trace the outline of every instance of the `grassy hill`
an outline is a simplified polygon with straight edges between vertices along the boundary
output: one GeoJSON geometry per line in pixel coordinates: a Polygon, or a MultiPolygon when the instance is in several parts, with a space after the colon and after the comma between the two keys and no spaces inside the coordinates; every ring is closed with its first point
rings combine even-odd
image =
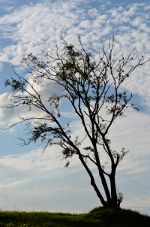
{"type": "Polygon", "coordinates": [[[122,209],[115,211],[111,209],[97,208],[96,208],[87,214],[73,214],[59,213],[37,212],[15,212],[1,211],[0,214],[0,227],[4,226],[13,227],[15,226],[20,227],[35,227],[33,226],[40,227],[81,227],[79,226],[86,227],[150,227],[150,217],[142,215],[137,212],[122,209]]]}

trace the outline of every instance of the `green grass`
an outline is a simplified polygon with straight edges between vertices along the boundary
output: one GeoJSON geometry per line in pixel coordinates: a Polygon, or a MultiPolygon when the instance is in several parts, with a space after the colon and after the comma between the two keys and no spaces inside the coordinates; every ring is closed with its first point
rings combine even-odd
{"type": "Polygon", "coordinates": [[[13,227],[15,226],[20,227],[35,227],[33,226],[40,227],[81,227],[79,226],[85,227],[83,226],[90,227],[98,227],[96,226],[103,227],[150,227],[150,218],[149,216],[145,216],[133,211],[129,210],[120,209],[115,211],[111,209],[97,208],[96,208],[87,214],[75,214],[59,213],[37,212],[17,212],[1,211],[0,214],[0,227],[4,226],[13,227]]]}

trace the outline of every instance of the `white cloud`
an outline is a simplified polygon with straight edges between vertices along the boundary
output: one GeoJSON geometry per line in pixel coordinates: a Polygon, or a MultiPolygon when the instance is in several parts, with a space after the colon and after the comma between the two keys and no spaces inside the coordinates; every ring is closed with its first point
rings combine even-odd
{"type": "MultiPolygon", "coordinates": [[[[124,8],[120,7],[111,9],[103,10],[98,5],[97,9],[88,7],[86,5],[82,7],[83,1],[77,1],[72,2],[64,1],[56,1],[49,3],[32,5],[23,7],[11,13],[0,18],[0,27],[3,34],[3,38],[8,38],[13,41],[8,46],[3,48],[0,54],[0,61],[9,61],[14,64],[19,64],[23,56],[28,53],[32,52],[37,55],[48,48],[51,49],[54,44],[54,41],[59,40],[61,32],[69,42],[77,43],[77,35],[80,34],[84,43],[89,47],[93,47],[96,51],[101,45],[101,40],[107,39],[110,34],[114,34],[118,46],[124,51],[131,50],[135,47],[139,53],[139,54],[146,55],[150,53],[150,49],[149,44],[150,40],[149,17],[148,19],[149,3],[133,4],[124,8]]],[[[148,64],[140,71],[135,73],[137,75],[132,78],[127,87],[134,92],[136,92],[140,95],[147,97],[147,103],[149,104],[150,91],[149,87],[150,81],[149,72],[150,68],[150,64],[148,64]]]]}
{"type": "Polygon", "coordinates": [[[57,149],[58,151],[58,146],[57,148],[53,147],[55,148],[51,148],[52,151],[46,152],[45,150],[44,154],[41,149],[30,152],[24,153],[26,154],[10,155],[6,155],[0,158],[0,165],[3,167],[13,169],[17,171],[25,172],[26,170],[29,174],[32,170],[37,170],[37,172],[47,172],[63,166],[63,162],[61,161],[61,156],[59,152],[56,153],[57,149]],[[47,161],[50,160],[49,162],[47,161]]]}
{"type": "Polygon", "coordinates": [[[126,113],[124,117],[119,119],[114,125],[112,128],[111,135],[112,140],[114,145],[114,149],[120,149],[123,147],[129,149],[129,152],[124,159],[120,164],[120,171],[124,171],[129,174],[131,174],[138,173],[143,171],[145,172],[149,172],[149,161],[146,157],[150,156],[149,155],[149,149],[148,149],[150,145],[148,132],[150,131],[150,116],[139,112],[130,111],[126,113]]]}
{"type": "MultiPolygon", "coordinates": [[[[2,173],[3,171],[3,176],[8,175],[8,177],[4,178],[0,175],[0,198],[3,209],[16,209],[16,206],[19,210],[21,209],[32,210],[52,210],[63,211],[69,209],[69,211],[81,211],[86,210],[82,203],[80,207],[78,205],[80,200],[84,201],[85,197],[89,198],[89,194],[96,195],[92,191],[89,185],[89,180],[81,169],[76,166],[68,168],[64,168],[64,160],[63,162],[60,155],[55,153],[58,152],[58,148],[52,151],[51,152],[51,148],[43,154],[42,154],[41,150],[37,150],[24,154],[13,156],[10,155],[1,157],[0,164],[0,169],[2,173]],[[38,196],[38,205],[33,201],[37,201],[38,196]],[[80,187],[78,187],[78,183],[80,183],[80,187]],[[58,159],[55,157],[58,156],[58,159]]],[[[95,196],[95,200],[91,198],[89,199],[88,203],[97,201],[95,196]]],[[[91,205],[91,209],[95,204],[91,205]]]]}

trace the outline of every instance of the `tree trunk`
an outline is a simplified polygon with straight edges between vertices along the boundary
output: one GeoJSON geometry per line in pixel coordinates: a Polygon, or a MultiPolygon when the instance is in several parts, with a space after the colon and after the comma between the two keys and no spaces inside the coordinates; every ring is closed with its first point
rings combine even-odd
{"type": "Polygon", "coordinates": [[[117,193],[116,188],[116,169],[114,168],[112,168],[112,172],[110,176],[110,184],[111,196],[111,200],[107,202],[109,203],[106,205],[112,208],[119,208],[120,206],[121,201],[118,201],[117,193]]]}

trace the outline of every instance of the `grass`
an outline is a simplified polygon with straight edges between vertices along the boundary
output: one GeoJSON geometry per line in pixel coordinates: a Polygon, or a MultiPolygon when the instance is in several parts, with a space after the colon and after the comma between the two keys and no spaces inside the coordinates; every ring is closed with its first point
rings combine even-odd
{"type": "Polygon", "coordinates": [[[150,227],[150,217],[142,215],[137,212],[122,209],[116,210],[100,208],[95,208],[87,214],[74,214],[60,213],[38,212],[17,212],[1,211],[0,214],[0,227],[36,227],[81,227],[79,226],[86,227],[150,227]]]}

